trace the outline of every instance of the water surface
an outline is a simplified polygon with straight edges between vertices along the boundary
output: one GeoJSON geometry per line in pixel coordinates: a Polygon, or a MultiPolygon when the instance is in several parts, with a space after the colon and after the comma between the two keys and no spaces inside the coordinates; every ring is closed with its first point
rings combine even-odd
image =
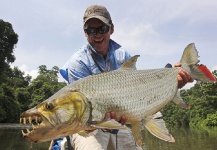
{"type": "MultiPolygon", "coordinates": [[[[144,141],[145,149],[148,150],[217,150],[217,128],[195,129],[197,128],[188,129],[190,128],[183,128],[179,129],[170,129],[170,133],[172,134],[176,141],[175,143],[169,143],[158,139],[146,131],[142,132],[144,133],[144,141]]],[[[50,142],[42,143],[31,143],[24,139],[23,138],[20,129],[0,129],[0,149],[3,150],[47,150],[49,146],[50,142]]]]}
{"type": "Polygon", "coordinates": [[[214,128],[199,128],[201,129],[195,128],[190,128],[170,129],[170,133],[172,134],[175,139],[175,143],[172,143],[166,142],[156,138],[152,135],[146,131],[144,133],[144,143],[146,150],[217,150],[217,129],[216,127],[214,128]]]}

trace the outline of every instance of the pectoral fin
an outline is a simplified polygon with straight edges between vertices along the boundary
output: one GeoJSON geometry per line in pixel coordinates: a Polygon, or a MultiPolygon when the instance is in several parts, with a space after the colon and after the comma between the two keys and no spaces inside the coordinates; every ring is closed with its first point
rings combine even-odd
{"type": "Polygon", "coordinates": [[[99,123],[95,123],[95,122],[90,123],[90,126],[97,128],[104,129],[129,129],[127,127],[118,122],[113,119],[109,119],[111,120],[106,120],[99,123]]]}
{"type": "Polygon", "coordinates": [[[171,135],[166,127],[164,120],[159,118],[160,117],[163,115],[159,112],[154,115],[148,118],[146,118],[145,122],[145,126],[149,132],[160,139],[164,140],[165,141],[171,142],[175,142],[175,140],[172,135],[171,135]]]}

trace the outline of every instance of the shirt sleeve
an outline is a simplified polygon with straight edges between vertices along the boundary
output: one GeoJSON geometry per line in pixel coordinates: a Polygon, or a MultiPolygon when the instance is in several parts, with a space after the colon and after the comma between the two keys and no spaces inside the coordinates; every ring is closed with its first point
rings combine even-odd
{"type": "Polygon", "coordinates": [[[126,61],[131,58],[131,56],[126,50],[125,52],[125,59],[126,61]]]}
{"type": "Polygon", "coordinates": [[[81,61],[80,60],[76,60],[72,62],[69,62],[68,67],[68,72],[67,70],[68,76],[68,82],[71,83],[75,81],[88,76],[92,74],[88,67],[81,61]]]}

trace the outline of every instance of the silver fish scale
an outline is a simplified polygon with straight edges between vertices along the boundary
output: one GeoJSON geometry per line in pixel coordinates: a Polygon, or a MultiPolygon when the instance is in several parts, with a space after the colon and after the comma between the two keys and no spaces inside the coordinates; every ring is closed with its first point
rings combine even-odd
{"type": "Polygon", "coordinates": [[[178,68],[165,68],[163,69],[141,70],[120,70],[112,71],[107,73],[103,73],[91,76],[78,80],[74,86],[73,84],[73,88],[79,89],[79,91],[85,95],[92,104],[93,109],[93,113],[92,113],[94,121],[99,121],[103,119],[106,112],[112,111],[116,111],[120,115],[126,115],[128,120],[140,120],[146,116],[153,115],[151,114],[155,113],[170,101],[172,100],[177,91],[177,80],[178,68]]]}

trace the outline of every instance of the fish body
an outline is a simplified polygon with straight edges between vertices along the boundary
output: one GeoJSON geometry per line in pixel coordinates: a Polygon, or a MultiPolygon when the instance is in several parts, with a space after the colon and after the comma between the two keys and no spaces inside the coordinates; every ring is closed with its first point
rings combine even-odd
{"type": "MultiPolygon", "coordinates": [[[[183,108],[189,109],[189,106],[184,102],[179,94],[177,76],[180,68],[167,68],[143,70],[135,70],[135,64],[137,59],[140,55],[136,55],[124,64],[121,68],[117,70],[90,76],[79,80],[68,85],[40,104],[33,108],[21,114],[21,122],[25,124],[27,121],[34,124],[32,120],[41,120],[39,126],[33,126],[33,130],[26,133],[23,132],[24,137],[35,142],[42,142],[77,133],[87,130],[99,128],[114,129],[128,129],[127,127],[122,125],[114,120],[104,120],[105,114],[108,112],[115,111],[118,117],[124,115],[127,117],[127,124],[131,125],[134,138],[140,147],[142,143],[141,140],[142,138],[141,131],[144,127],[155,136],[165,141],[174,142],[174,138],[169,133],[167,129],[159,111],[167,104],[171,101],[183,108]]],[[[198,65],[198,53],[193,43],[188,45],[184,51],[181,61],[182,68],[192,75],[193,78],[204,82],[215,82],[215,78],[206,67],[202,65],[198,65]]]]}
{"type": "Polygon", "coordinates": [[[161,69],[145,70],[118,70],[107,73],[104,73],[92,76],[82,79],[75,83],[68,86],[68,89],[63,89],[67,91],[70,89],[76,91],[78,88],[80,93],[84,94],[91,103],[92,107],[92,121],[101,121],[104,117],[106,112],[115,111],[118,115],[127,115],[127,120],[131,121],[135,120],[136,121],[141,120],[145,116],[149,116],[155,113],[160,109],[173,98],[176,93],[178,84],[177,81],[178,68],[173,68],[171,69],[165,68],[161,69]]]}

